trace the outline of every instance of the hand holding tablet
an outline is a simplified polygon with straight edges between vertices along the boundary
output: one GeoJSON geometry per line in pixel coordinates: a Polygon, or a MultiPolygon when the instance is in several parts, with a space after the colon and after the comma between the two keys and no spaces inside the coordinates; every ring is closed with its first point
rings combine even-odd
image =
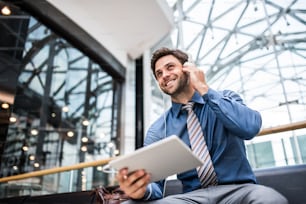
{"type": "Polygon", "coordinates": [[[128,168],[129,172],[131,172],[139,169],[143,169],[147,172],[151,174],[151,180],[152,182],[161,180],[166,178],[169,176],[183,172],[197,167],[203,164],[198,157],[194,155],[191,151],[178,137],[173,135],[145,147],[139,149],[131,153],[117,157],[109,162],[109,167],[114,169],[119,170],[123,168],[128,168]]]}

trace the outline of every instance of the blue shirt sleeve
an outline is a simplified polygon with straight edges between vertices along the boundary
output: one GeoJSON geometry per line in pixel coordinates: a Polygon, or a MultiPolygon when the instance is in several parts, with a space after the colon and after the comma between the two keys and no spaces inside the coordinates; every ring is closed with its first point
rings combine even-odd
{"type": "Polygon", "coordinates": [[[241,137],[243,139],[252,139],[260,130],[262,123],[261,117],[260,113],[256,111],[251,109],[245,105],[239,95],[232,91],[226,90],[220,93],[212,89],[209,89],[208,93],[203,96],[204,102],[205,100],[215,113],[217,118],[220,119],[226,128],[237,136],[241,137]]]}
{"type": "Polygon", "coordinates": [[[146,193],[145,194],[143,198],[143,200],[154,200],[159,199],[163,197],[163,190],[161,189],[163,189],[158,183],[160,182],[155,182],[157,183],[150,183],[147,187],[146,193]]]}

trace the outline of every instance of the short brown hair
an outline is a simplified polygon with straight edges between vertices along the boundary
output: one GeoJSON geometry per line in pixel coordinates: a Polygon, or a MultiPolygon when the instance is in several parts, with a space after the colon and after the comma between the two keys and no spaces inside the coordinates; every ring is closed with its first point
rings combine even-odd
{"type": "Polygon", "coordinates": [[[172,55],[180,61],[182,65],[187,61],[188,61],[188,54],[178,49],[171,49],[164,47],[162,47],[154,52],[151,59],[151,69],[155,77],[155,67],[156,61],[163,57],[167,55],[172,55]]]}

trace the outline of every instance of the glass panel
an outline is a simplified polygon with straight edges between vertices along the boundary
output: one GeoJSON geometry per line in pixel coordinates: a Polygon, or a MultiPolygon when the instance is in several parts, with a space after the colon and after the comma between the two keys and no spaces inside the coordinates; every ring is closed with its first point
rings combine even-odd
{"type": "MultiPolygon", "coordinates": [[[[13,36],[5,46],[0,39],[0,70],[1,78],[9,77],[10,83],[0,83],[0,100],[2,107],[8,106],[0,109],[0,115],[1,153],[0,177],[3,177],[61,166],[66,166],[74,164],[108,158],[119,153],[119,136],[117,131],[119,123],[115,121],[118,119],[121,94],[120,84],[98,64],[64,39],[39,22],[33,17],[21,11],[9,16],[1,16],[0,23],[1,35],[13,36]],[[10,100],[4,97],[2,91],[9,92],[10,100]],[[21,55],[16,55],[18,50],[21,55]]],[[[49,193],[58,192],[77,191],[85,189],[90,189],[95,185],[108,182],[107,175],[100,176],[101,172],[93,168],[85,171],[75,171],[41,177],[23,181],[18,188],[23,189],[24,193],[49,193]],[[35,187],[30,183],[35,180],[35,187]],[[86,173],[86,182],[83,181],[86,173]]],[[[19,193],[18,189],[12,190],[12,184],[8,183],[1,186],[8,195],[19,193]]]]}
{"type": "MultiPolygon", "coordinates": [[[[299,136],[296,138],[297,140],[297,144],[298,142],[299,149],[301,153],[301,158],[304,164],[305,162],[306,164],[306,147],[305,149],[306,143],[306,135],[301,135],[303,136],[299,136]]],[[[291,137],[290,140],[292,147],[295,161],[298,162],[298,153],[295,143],[296,145],[295,141],[295,138],[293,137],[291,137]]]]}
{"type": "Polygon", "coordinates": [[[270,167],[275,166],[274,160],[275,161],[272,149],[272,145],[271,142],[260,142],[262,143],[257,143],[255,146],[254,144],[248,145],[247,151],[250,159],[249,159],[253,167],[253,168],[257,168],[270,167]]]}

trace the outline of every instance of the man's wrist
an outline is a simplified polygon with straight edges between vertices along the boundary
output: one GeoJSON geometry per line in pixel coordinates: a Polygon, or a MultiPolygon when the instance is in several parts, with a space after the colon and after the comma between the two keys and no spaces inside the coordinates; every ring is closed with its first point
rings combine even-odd
{"type": "Polygon", "coordinates": [[[152,194],[152,188],[151,184],[149,184],[146,189],[146,191],[143,197],[143,200],[149,200],[152,194]]]}
{"type": "Polygon", "coordinates": [[[206,84],[204,84],[200,85],[198,88],[197,86],[197,90],[200,94],[202,96],[206,94],[208,92],[209,88],[206,84]]]}

